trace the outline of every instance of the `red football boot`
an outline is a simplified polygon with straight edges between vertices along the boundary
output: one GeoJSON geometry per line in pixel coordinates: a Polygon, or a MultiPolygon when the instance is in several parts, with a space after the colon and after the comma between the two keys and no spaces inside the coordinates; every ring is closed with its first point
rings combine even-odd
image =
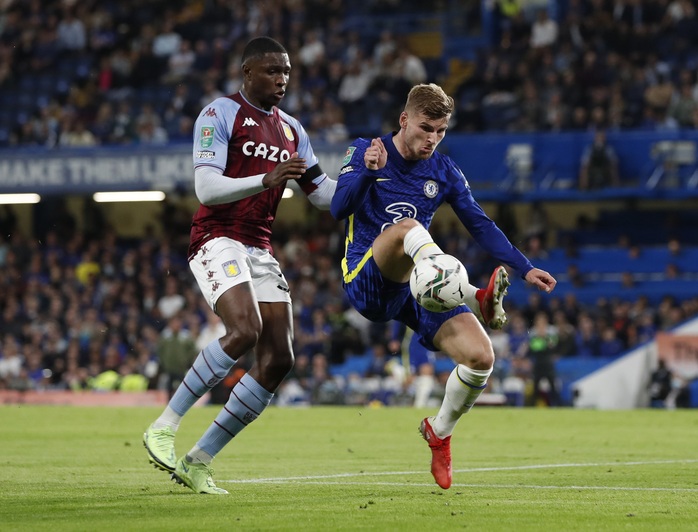
{"type": "Polygon", "coordinates": [[[510,284],[507,271],[503,266],[499,266],[493,271],[486,289],[478,289],[476,293],[476,298],[480,307],[481,318],[485,325],[492,329],[501,329],[507,320],[507,316],[503,306],[503,301],[504,297],[507,293],[507,288],[510,284]]]}
{"type": "Polygon", "coordinates": [[[443,489],[447,489],[451,486],[452,480],[452,467],[450,445],[451,435],[441,440],[434,432],[428,418],[424,418],[421,423],[419,430],[423,437],[427,442],[432,452],[431,472],[437,484],[443,489]]]}

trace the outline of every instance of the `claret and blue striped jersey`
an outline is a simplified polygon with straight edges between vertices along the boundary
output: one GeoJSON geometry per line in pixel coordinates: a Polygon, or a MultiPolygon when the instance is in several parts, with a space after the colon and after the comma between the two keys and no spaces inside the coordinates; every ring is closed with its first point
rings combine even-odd
{"type": "Polygon", "coordinates": [[[414,218],[428,229],[438,207],[444,203],[450,204],[457,216],[479,245],[499,261],[510,266],[523,277],[533,267],[529,260],[518,250],[510,242],[474,199],[465,176],[451,158],[437,151],[427,160],[407,161],[398,152],[393,142],[393,133],[381,137],[388,153],[387,165],[378,171],[368,170],[364,163],[364,153],[371,143],[371,139],[358,138],[348,149],[339,174],[338,184],[331,206],[332,215],[338,219],[346,219],[346,249],[342,267],[345,282],[350,282],[370,257],[373,240],[385,229],[405,218],[414,218]]]}

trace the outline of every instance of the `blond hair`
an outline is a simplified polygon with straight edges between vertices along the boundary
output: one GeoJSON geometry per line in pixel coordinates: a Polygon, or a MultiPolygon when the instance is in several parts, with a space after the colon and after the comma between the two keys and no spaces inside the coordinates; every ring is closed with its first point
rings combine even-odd
{"type": "Polygon", "coordinates": [[[433,83],[415,85],[409,92],[405,106],[405,112],[412,112],[421,113],[431,120],[441,119],[452,113],[455,105],[452,97],[448,96],[440,86],[433,83]]]}

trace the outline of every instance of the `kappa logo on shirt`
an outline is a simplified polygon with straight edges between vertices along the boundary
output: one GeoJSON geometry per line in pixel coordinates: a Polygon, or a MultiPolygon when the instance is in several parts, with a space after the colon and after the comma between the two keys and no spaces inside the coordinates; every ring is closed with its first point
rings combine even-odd
{"type": "Polygon", "coordinates": [[[246,117],[242,125],[245,126],[258,126],[259,124],[253,119],[249,117],[246,117]]]}

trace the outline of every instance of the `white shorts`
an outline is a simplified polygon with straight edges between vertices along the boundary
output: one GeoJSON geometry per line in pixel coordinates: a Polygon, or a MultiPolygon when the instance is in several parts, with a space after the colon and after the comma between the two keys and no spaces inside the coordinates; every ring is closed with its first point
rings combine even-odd
{"type": "Polygon", "coordinates": [[[214,310],[218,298],[229,289],[244,282],[251,282],[258,302],[291,302],[289,285],[282,273],[278,262],[268,250],[245,245],[235,240],[225,237],[217,237],[206,242],[189,262],[190,268],[209,306],[214,310]]]}

